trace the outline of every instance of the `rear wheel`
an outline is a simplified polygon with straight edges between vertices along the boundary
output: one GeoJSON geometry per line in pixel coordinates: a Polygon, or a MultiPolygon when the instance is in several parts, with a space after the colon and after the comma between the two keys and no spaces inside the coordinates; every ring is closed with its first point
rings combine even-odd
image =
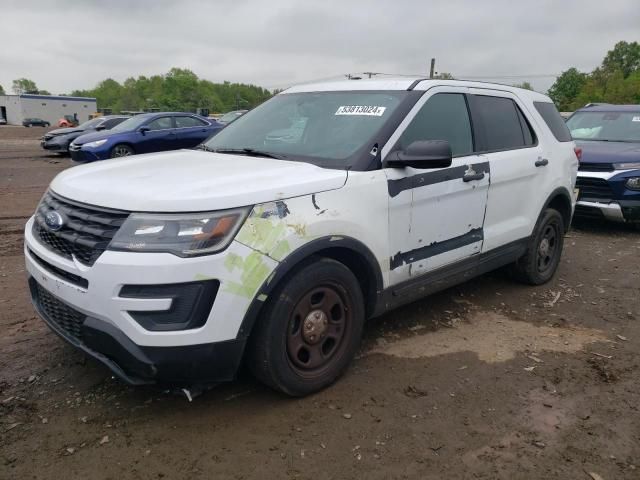
{"type": "Polygon", "coordinates": [[[541,214],[529,243],[526,253],[514,264],[514,273],[517,279],[532,285],[538,285],[548,282],[554,275],[559,264],[563,247],[565,227],[563,217],[557,210],[549,208],[541,214]]]}
{"type": "Polygon", "coordinates": [[[355,355],[360,342],[364,320],[364,300],[358,281],[350,270],[343,264],[330,259],[319,258],[297,270],[278,287],[268,302],[252,334],[248,348],[248,366],[259,380],[277,390],[293,396],[303,396],[320,390],[332,384],[346,369],[355,355]]]}
{"type": "Polygon", "coordinates": [[[134,151],[132,147],[128,145],[124,144],[117,144],[112,148],[110,157],[113,158],[128,156],[133,155],[134,151]]]}

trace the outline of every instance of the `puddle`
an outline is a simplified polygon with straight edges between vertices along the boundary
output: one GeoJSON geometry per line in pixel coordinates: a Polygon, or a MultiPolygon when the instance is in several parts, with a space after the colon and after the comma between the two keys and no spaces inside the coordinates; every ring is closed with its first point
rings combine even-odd
{"type": "Polygon", "coordinates": [[[480,360],[490,363],[509,361],[514,358],[518,352],[531,352],[548,351],[570,353],[581,351],[587,344],[607,340],[603,331],[581,328],[568,328],[538,327],[525,322],[512,320],[502,315],[490,312],[484,312],[476,315],[467,322],[458,323],[456,328],[441,330],[396,341],[370,350],[369,354],[377,353],[405,358],[418,358],[465,352],[475,352],[480,360]]]}

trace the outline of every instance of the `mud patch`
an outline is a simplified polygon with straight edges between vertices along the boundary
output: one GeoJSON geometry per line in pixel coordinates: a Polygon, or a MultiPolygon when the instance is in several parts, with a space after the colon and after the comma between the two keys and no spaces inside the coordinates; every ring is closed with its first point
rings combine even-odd
{"type": "Polygon", "coordinates": [[[584,346],[595,342],[607,340],[604,333],[598,330],[579,328],[566,328],[538,327],[525,322],[515,321],[496,313],[484,312],[478,314],[466,323],[459,323],[457,328],[442,330],[431,333],[408,338],[376,348],[367,353],[371,354],[376,353],[406,358],[421,358],[469,351],[475,353],[480,360],[490,363],[510,361],[520,352],[552,351],[556,352],[571,353],[582,350],[584,346]]]}

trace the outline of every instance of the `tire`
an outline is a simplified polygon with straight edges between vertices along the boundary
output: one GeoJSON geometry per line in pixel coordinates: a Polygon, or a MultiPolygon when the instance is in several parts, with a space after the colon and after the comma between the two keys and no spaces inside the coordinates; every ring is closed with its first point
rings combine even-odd
{"type": "Polygon", "coordinates": [[[540,216],[528,245],[526,253],[513,265],[513,274],[518,281],[532,285],[540,285],[549,281],[554,275],[560,262],[563,246],[565,229],[563,216],[556,210],[548,207],[540,216]]]}
{"type": "Polygon", "coordinates": [[[355,275],[343,264],[331,259],[315,257],[285,278],[270,297],[254,328],[248,344],[247,363],[254,376],[263,383],[290,396],[304,396],[318,391],[330,385],[344,373],[352,360],[360,344],[365,315],[363,294],[355,275]]]}
{"type": "Polygon", "coordinates": [[[126,144],[116,144],[112,149],[110,154],[110,158],[117,158],[127,156],[134,155],[135,153],[132,147],[126,144]]]}

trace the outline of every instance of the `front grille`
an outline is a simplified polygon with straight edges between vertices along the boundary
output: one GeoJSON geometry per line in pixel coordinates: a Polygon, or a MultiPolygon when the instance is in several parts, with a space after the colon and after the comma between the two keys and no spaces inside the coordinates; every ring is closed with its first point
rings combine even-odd
{"type": "Polygon", "coordinates": [[[97,259],[106,249],[111,240],[129,214],[125,212],[100,208],[76,203],[62,198],[48,192],[43,198],[36,212],[33,228],[33,234],[41,243],[54,252],[66,258],[71,259],[75,258],[80,262],[88,266],[93,265],[97,259]],[[46,214],[52,211],[58,212],[64,219],[63,227],[57,231],[50,230],[45,221],[46,214]]]}
{"type": "Polygon", "coordinates": [[[36,254],[31,250],[31,249],[27,249],[32,259],[41,266],[41,267],[55,275],[73,284],[83,288],[87,289],[89,284],[88,280],[80,276],[67,271],[53,265],[43,259],[36,254]]]}
{"type": "Polygon", "coordinates": [[[82,342],[82,326],[86,316],[72,308],[51,294],[45,289],[36,283],[35,287],[36,293],[36,300],[39,307],[46,316],[48,320],[56,325],[68,334],[82,342]]]}
{"type": "Polygon", "coordinates": [[[586,171],[599,172],[603,171],[608,172],[614,171],[613,165],[610,163],[580,163],[578,170],[581,171],[586,171]]]}
{"type": "Polygon", "coordinates": [[[582,177],[578,177],[576,183],[576,188],[580,189],[578,200],[593,201],[604,203],[610,202],[613,196],[613,192],[610,186],[606,180],[597,178],[582,177]]]}

